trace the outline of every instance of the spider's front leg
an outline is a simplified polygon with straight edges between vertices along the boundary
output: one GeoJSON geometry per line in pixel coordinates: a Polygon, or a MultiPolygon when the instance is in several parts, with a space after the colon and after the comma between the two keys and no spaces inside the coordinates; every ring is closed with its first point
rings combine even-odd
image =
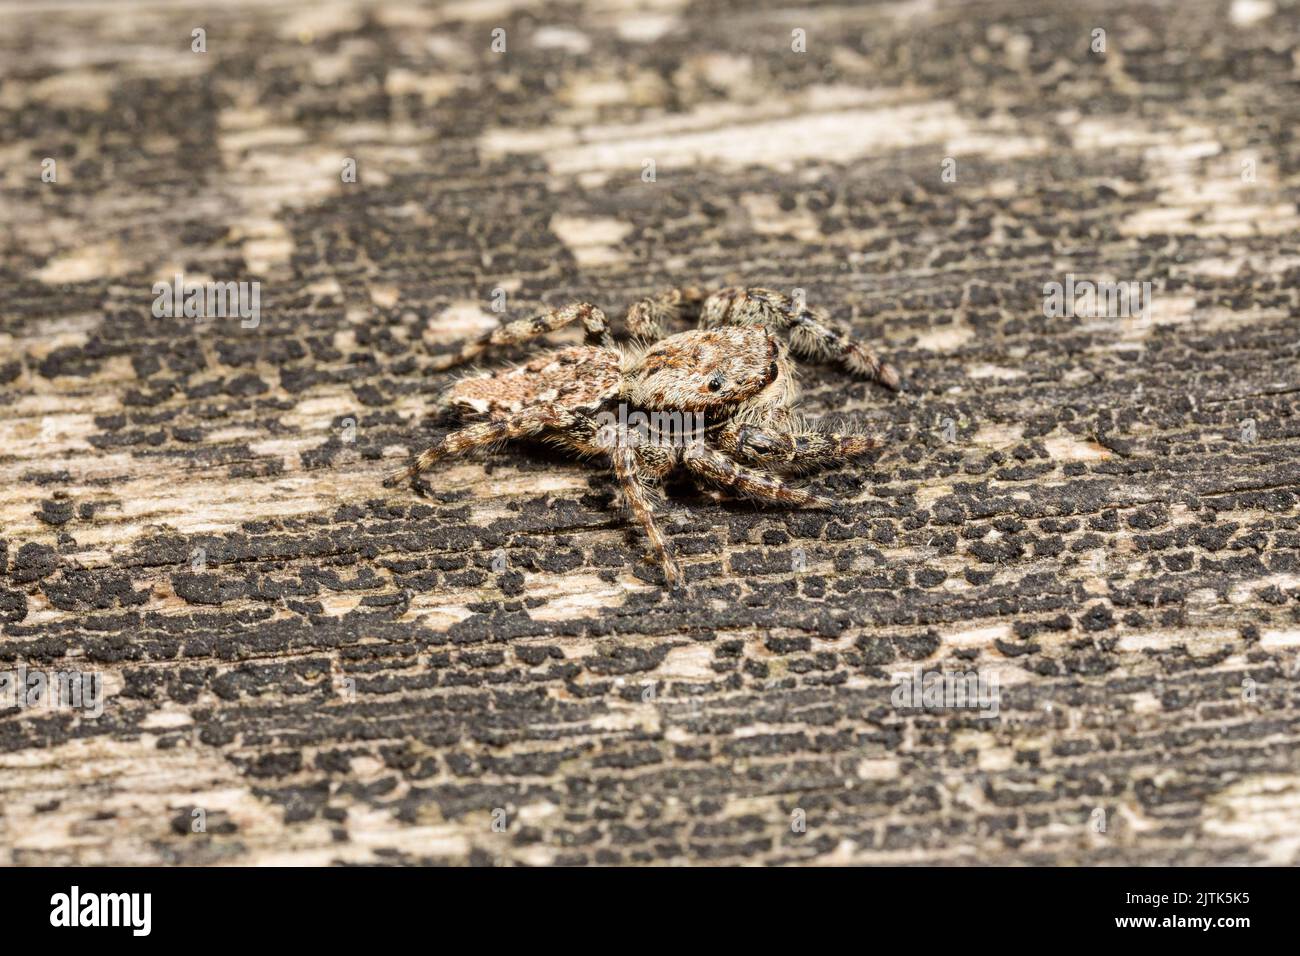
{"type": "Polygon", "coordinates": [[[781,473],[802,473],[835,466],[860,457],[881,446],[881,440],[870,436],[826,431],[795,425],[787,429],[770,425],[738,424],[727,428],[719,435],[718,446],[726,454],[743,462],[760,466],[781,473]]]}
{"type": "Polygon", "coordinates": [[[625,320],[629,335],[647,341],[654,341],[664,337],[670,324],[675,324],[685,317],[682,313],[695,313],[705,298],[705,292],[694,287],[672,289],[644,299],[632,305],[626,313],[625,320]]]}
{"type": "Polygon", "coordinates": [[[588,303],[574,303],[557,309],[553,309],[530,318],[521,319],[504,324],[467,343],[456,352],[436,357],[431,366],[433,370],[440,371],[472,360],[492,346],[518,345],[547,333],[564,327],[576,321],[581,321],[585,328],[587,344],[613,345],[607,318],[600,309],[588,303]]]}
{"type": "Polygon", "coordinates": [[[745,289],[732,288],[713,293],[702,305],[701,326],[706,328],[722,325],[756,325],[773,331],[787,330],[792,349],[796,354],[824,361],[837,361],[853,373],[877,381],[895,391],[900,387],[899,373],[864,344],[856,340],[845,326],[828,319],[821,311],[813,311],[780,292],[758,288],[745,289]]]}
{"type": "Polygon", "coordinates": [[[833,498],[817,495],[804,489],[791,486],[769,472],[742,464],[715,449],[701,445],[686,449],[681,460],[692,474],[713,482],[740,495],[766,503],[799,507],[807,506],[835,511],[843,511],[843,506],[833,498]]]}
{"type": "Polygon", "coordinates": [[[542,404],[528,407],[506,418],[467,426],[450,433],[419,455],[409,467],[391,472],[384,479],[384,486],[391,486],[414,478],[443,458],[459,455],[514,439],[529,437],[551,430],[562,430],[573,427],[575,417],[572,413],[551,405],[542,404]]]}
{"type": "Polygon", "coordinates": [[[647,536],[663,570],[668,587],[675,590],[682,587],[684,581],[680,567],[669,552],[666,540],[655,519],[654,510],[656,491],[650,482],[658,480],[672,465],[670,457],[659,453],[657,449],[642,450],[627,441],[618,441],[609,451],[616,475],[620,483],[626,505],[647,536]]]}

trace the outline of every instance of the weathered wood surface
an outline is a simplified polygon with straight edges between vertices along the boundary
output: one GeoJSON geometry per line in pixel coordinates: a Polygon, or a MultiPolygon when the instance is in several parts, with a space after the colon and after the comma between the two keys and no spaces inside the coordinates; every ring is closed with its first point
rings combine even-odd
{"type": "Polygon", "coordinates": [[[0,667],[99,672],[108,686],[102,717],[21,707],[0,711],[0,863],[669,862],[1289,863],[1300,859],[1300,419],[1299,14],[1294,3],[903,2],[799,8],[765,2],[361,3],[288,0],[264,5],[7,4],[0,20],[0,667]],[[677,489],[668,526],[692,582],[685,599],[665,594],[603,471],[517,447],[440,469],[431,499],[379,487],[382,471],[447,427],[424,414],[446,375],[425,375],[432,356],[495,322],[494,289],[517,317],[541,304],[590,299],[616,315],[638,296],[678,283],[796,286],[885,348],[910,381],[901,397],[804,365],[808,412],[848,415],[891,439],[879,460],[816,480],[853,504],[848,517],[760,510],[677,489]],[[152,283],[187,278],[262,282],[262,322],[154,318],[152,283]],[[1001,714],[894,708],[895,677],[917,666],[998,676],[1001,714]],[[1078,279],[1153,282],[1154,310],[1144,318],[1047,317],[1043,284],[1078,279]],[[207,30],[207,53],[190,52],[193,28],[207,30]]]}

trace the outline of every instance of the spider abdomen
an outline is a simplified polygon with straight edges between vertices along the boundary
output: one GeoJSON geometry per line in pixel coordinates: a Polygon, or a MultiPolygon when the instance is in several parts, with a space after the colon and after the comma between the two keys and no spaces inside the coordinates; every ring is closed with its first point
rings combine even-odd
{"type": "Polygon", "coordinates": [[[595,346],[576,346],[543,353],[518,366],[485,375],[462,379],[450,388],[445,399],[455,409],[485,415],[492,420],[500,420],[527,407],[544,403],[571,410],[594,409],[620,391],[620,354],[617,350],[595,346]]]}

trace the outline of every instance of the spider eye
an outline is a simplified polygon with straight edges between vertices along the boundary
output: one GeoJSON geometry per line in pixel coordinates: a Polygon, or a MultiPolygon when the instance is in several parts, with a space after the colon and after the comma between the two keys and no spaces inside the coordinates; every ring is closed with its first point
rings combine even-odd
{"type": "Polygon", "coordinates": [[[716,392],[720,390],[723,384],[723,376],[719,373],[715,373],[709,380],[707,385],[709,392],[716,392]]]}

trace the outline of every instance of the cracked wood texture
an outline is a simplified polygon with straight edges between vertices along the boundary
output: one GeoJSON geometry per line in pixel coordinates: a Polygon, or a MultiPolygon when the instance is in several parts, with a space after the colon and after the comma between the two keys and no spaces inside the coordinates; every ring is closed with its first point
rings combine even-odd
{"type": "MultiPolygon", "coordinates": [[[[1300,12],[1294,2],[888,2],[795,7],[764,0],[608,0],[175,5],[130,3],[7,4],[0,22],[0,670],[95,671],[105,682],[103,715],[9,704],[0,714],[0,863],[335,863],[1295,863],[1300,857],[1300,369],[1299,345],[1300,12]],[[617,318],[638,297],[679,284],[797,287],[884,351],[908,378],[900,397],[805,363],[805,411],[848,418],[889,439],[877,458],[811,480],[851,504],[845,516],[757,508],[675,486],[664,524],[690,580],[686,597],[666,593],[604,470],[526,445],[438,467],[428,496],[380,487],[382,473],[447,430],[431,402],[452,377],[430,367],[465,338],[543,306],[587,299],[617,318]],[[154,317],[154,282],[259,281],[261,321],[154,317]],[[1000,713],[892,705],[895,683],[916,667],[997,678],[1000,713]],[[1151,308],[1142,316],[1047,315],[1044,284],[1088,280],[1151,282],[1151,308]]],[[[485,368],[528,355],[518,348],[484,358],[485,368]]]]}

